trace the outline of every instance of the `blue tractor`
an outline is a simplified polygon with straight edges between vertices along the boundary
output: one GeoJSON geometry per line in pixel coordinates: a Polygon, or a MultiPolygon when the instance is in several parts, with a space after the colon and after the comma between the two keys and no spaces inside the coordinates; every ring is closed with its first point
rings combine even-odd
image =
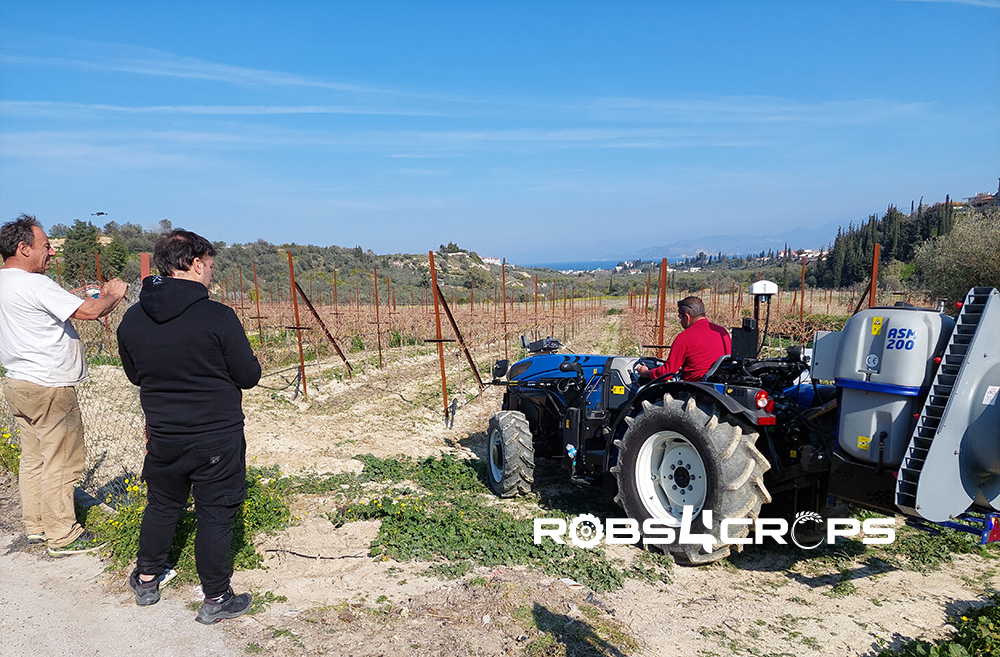
{"type": "MultiPolygon", "coordinates": [[[[655,545],[680,563],[701,564],[719,560],[743,544],[722,541],[722,523],[726,518],[757,519],[764,504],[786,516],[799,511],[820,514],[839,502],[889,515],[903,515],[915,522],[946,524],[981,534],[984,542],[1000,539],[995,513],[1000,509],[1000,294],[992,288],[973,288],[967,297],[957,320],[934,310],[907,307],[873,308],[854,315],[841,332],[818,332],[812,350],[792,346],[783,357],[758,358],[757,317],[733,332],[734,354],[719,360],[701,381],[640,380],[635,369],[641,364],[651,368],[663,363],[655,358],[560,353],[563,345],[550,337],[524,344],[530,356],[511,365],[500,360],[494,370],[494,382],[506,385],[502,409],[491,418],[488,431],[488,482],[495,494],[505,498],[531,491],[537,458],[561,461],[572,481],[607,488],[628,518],[679,527],[686,507],[696,526],[716,538],[713,549],[677,542],[655,545]]],[[[758,310],[777,288],[765,280],[752,287],[758,310]]],[[[728,526],[726,537],[746,538],[754,525],[750,522],[728,526]]]]}

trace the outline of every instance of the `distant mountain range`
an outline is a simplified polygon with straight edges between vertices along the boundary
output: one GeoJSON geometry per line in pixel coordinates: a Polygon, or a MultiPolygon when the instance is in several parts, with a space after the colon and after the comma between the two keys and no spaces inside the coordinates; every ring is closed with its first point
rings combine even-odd
{"type": "MultiPolygon", "coordinates": [[[[790,249],[815,249],[828,248],[833,242],[841,225],[841,221],[834,221],[821,226],[811,227],[800,227],[788,232],[771,234],[765,233],[730,235],[716,235],[680,240],[663,245],[647,247],[628,255],[625,259],[657,260],[665,257],[669,259],[695,257],[701,250],[710,255],[715,255],[721,252],[730,255],[745,255],[773,249],[777,251],[784,248],[786,242],[790,249]]],[[[623,259],[619,256],[609,255],[603,260],[623,259]]]]}

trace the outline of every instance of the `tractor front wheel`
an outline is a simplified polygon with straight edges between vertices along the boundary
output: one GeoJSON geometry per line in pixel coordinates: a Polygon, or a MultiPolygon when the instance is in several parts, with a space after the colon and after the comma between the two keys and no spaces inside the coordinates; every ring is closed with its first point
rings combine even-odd
{"type": "Polygon", "coordinates": [[[500,497],[513,497],[520,493],[530,492],[534,474],[534,447],[528,422],[523,413],[516,411],[501,411],[493,416],[489,421],[487,454],[488,464],[487,478],[491,490],[500,497]]]}
{"type": "MultiPolygon", "coordinates": [[[[643,402],[643,412],[629,420],[630,426],[617,445],[619,449],[618,463],[612,470],[616,474],[619,492],[616,500],[630,517],[642,524],[648,518],[674,530],[674,542],[665,544],[649,543],[650,547],[671,554],[678,563],[699,564],[710,563],[730,555],[730,545],[721,542],[721,522],[728,518],[757,519],[762,504],[771,500],[761,478],[770,465],[754,445],[757,435],[726,415],[721,415],[711,399],[686,393],[679,399],[668,394],[656,403],[643,402]],[[713,549],[705,550],[703,545],[686,545],[678,543],[684,507],[690,507],[692,534],[710,534],[714,540],[713,549]],[[706,527],[702,513],[712,510],[712,522],[706,527]]],[[[743,538],[750,532],[748,523],[736,523],[730,527],[730,537],[743,538]]]]}

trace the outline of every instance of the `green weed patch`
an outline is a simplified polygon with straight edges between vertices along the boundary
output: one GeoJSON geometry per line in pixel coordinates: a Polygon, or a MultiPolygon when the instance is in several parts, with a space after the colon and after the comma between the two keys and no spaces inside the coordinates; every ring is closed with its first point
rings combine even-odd
{"type": "Polygon", "coordinates": [[[661,563],[643,563],[628,568],[621,560],[609,559],[601,549],[583,549],[547,541],[539,545],[534,544],[532,516],[539,515],[518,502],[498,502],[484,485],[483,463],[458,460],[450,456],[415,461],[410,459],[380,459],[367,455],[356,457],[366,465],[360,474],[336,475],[325,480],[314,478],[302,480],[293,486],[299,491],[320,492],[338,490],[345,493],[350,500],[329,518],[337,526],[356,520],[381,520],[380,531],[370,546],[371,554],[401,561],[430,561],[443,560],[456,566],[442,568],[442,574],[454,575],[475,565],[488,566],[528,565],[554,576],[571,578],[597,591],[620,589],[626,577],[664,580],[668,569],[661,563]],[[363,485],[373,482],[381,483],[383,492],[373,493],[363,485]]]}
{"type": "Polygon", "coordinates": [[[932,644],[923,640],[911,641],[894,650],[882,650],[877,657],[967,657],[1000,654],[1000,600],[1000,596],[994,595],[987,605],[977,610],[971,611],[950,621],[957,629],[951,637],[932,644]]]}
{"type": "MultiPolygon", "coordinates": [[[[247,498],[236,518],[232,545],[234,569],[258,568],[264,559],[256,550],[252,538],[258,532],[273,532],[287,527],[291,520],[287,499],[289,491],[283,480],[277,478],[277,469],[267,470],[247,468],[247,498]]],[[[107,542],[106,553],[110,560],[110,568],[126,568],[135,559],[142,519],[146,504],[146,485],[138,480],[125,480],[126,488],[125,496],[117,501],[115,513],[107,514],[98,507],[86,509],[86,525],[101,539],[107,542]]],[[[175,534],[175,539],[169,559],[175,565],[180,581],[198,581],[194,560],[194,544],[196,529],[196,519],[192,503],[182,512],[175,534]]]]}

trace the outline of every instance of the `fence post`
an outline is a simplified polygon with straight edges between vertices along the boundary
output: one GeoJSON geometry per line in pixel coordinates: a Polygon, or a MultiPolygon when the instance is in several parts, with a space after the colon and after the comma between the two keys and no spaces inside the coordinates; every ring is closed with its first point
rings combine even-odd
{"type": "Polygon", "coordinates": [[[375,301],[375,318],[377,341],[379,356],[379,368],[383,369],[383,360],[379,310],[378,282],[377,271],[377,266],[373,266],[374,275],[375,293],[374,299],[375,301]]]}
{"type": "Polygon", "coordinates": [[[290,251],[286,251],[288,258],[291,284],[290,291],[293,307],[295,323],[295,329],[297,333],[298,347],[300,359],[300,378],[302,383],[303,397],[307,399],[306,378],[304,364],[304,358],[302,344],[302,337],[301,332],[302,328],[300,324],[295,277],[292,255],[290,251]]]}
{"type": "Polygon", "coordinates": [[[503,322],[504,344],[504,351],[505,359],[509,360],[508,349],[508,328],[507,315],[506,292],[506,279],[505,275],[506,263],[505,258],[502,261],[502,290],[503,322]]]}
{"type": "Polygon", "coordinates": [[[439,296],[433,251],[429,251],[429,259],[432,281],[432,292],[434,296],[434,310],[436,330],[436,337],[438,348],[441,376],[444,405],[444,415],[446,422],[449,416],[445,367],[441,326],[440,311],[438,300],[439,296]]]}
{"type": "Polygon", "coordinates": [[[663,258],[661,263],[658,298],[659,312],[659,323],[657,345],[657,358],[662,359],[663,353],[666,295],[666,281],[667,259],[663,258]]]}
{"type": "Polygon", "coordinates": [[[803,256],[801,262],[802,269],[801,274],[801,290],[802,292],[800,296],[800,324],[804,324],[804,309],[805,289],[806,267],[806,257],[803,256]]]}
{"type": "Polygon", "coordinates": [[[255,292],[256,307],[256,311],[260,344],[261,348],[263,348],[264,344],[261,319],[259,292],[258,281],[256,269],[256,263],[253,263],[253,272],[255,292]]]}
{"type": "Polygon", "coordinates": [[[877,301],[877,285],[880,254],[880,244],[876,243],[874,246],[870,292],[869,305],[870,308],[875,306],[877,301]]]}

